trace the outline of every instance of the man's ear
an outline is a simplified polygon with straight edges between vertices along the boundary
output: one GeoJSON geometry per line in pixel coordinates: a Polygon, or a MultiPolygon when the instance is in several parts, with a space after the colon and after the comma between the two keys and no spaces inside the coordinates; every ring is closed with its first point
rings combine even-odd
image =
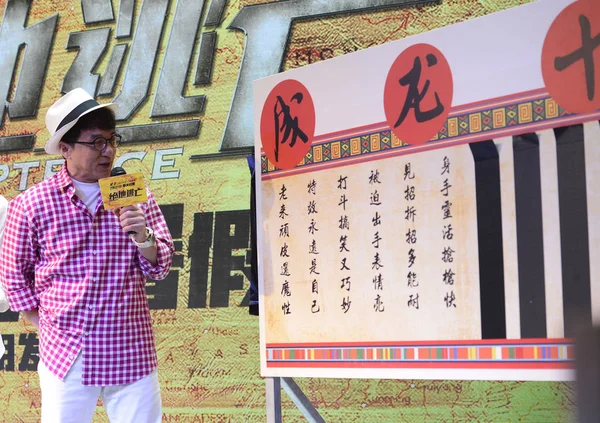
{"type": "Polygon", "coordinates": [[[72,147],[68,144],[64,142],[60,141],[59,144],[59,148],[64,159],[70,159],[71,153],[71,149],[72,147]]]}

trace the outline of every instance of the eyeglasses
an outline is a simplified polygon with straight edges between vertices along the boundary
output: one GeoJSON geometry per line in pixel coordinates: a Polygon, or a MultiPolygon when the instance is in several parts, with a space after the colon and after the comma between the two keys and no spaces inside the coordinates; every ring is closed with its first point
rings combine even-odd
{"type": "Polygon", "coordinates": [[[110,143],[113,148],[119,147],[121,143],[122,137],[120,134],[114,134],[111,138],[107,139],[103,137],[96,137],[93,141],[87,142],[81,142],[75,141],[72,143],[87,145],[93,147],[99,151],[104,151],[109,143],[110,143]]]}

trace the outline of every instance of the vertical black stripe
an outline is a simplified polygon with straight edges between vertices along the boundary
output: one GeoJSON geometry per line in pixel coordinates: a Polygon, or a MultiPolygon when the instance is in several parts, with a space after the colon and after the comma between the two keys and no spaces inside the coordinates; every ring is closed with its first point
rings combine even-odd
{"type": "Polygon", "coordinates": [[[543,338],[547,337],[546,318],[545,284],[544,261],[542,208],[539,140],[536,133],[514,136],[513,142],[517,238],[520,311],[521,338],[543,338]]]}
{"type": "Polygon", "coordinates": [[[582,124],[554,129],[556,139],[560,224],[563,296],[565,335],[569,337],[574,336],[576,329],[575,325],[580,321],[588,323],[591,321],[591,299],[587,202],[586,183],[584,137],[582,124]]]}
{"type": "Polygon", "coordinates": [[[258,253],[257,240],[256,197],[256,178],[255,157],[253,153],[251,156],[248,156],[248,163],[251,175],[251,199],[250,203],[251,219],[251,238],[251,256],[250,264],[251,262],[250,286],[249,291],[250,295],[249,302],[249,314],[259,316],[259,291],[258,268],[257,251],[258,253]]]}
{"type": "Polygon", "coordinates": [[[213,223],[214,217],[213,212],[207,212],[203,213],[194,213],[194,225],[193,232],[189,239],[188,255],[191,259],[190,273],[190,282],[188,304],[188,308],[206,308],[207,304],[208,271],[209,267],[209,255],[210,249],[213,243],[213,223]]]}
{"type": "Polygon", "coordinates": [[[469,144],[475,163],[477,216],[479,265],[482,339],[506,339],[506,325],[503,254],[501,200],[499,159],[498,152],[492,140],[469,144]]]}

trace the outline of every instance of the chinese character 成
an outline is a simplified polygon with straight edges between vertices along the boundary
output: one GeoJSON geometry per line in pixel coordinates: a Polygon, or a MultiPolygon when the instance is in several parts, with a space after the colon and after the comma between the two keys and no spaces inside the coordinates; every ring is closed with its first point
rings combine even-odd
{"type": "MultiPolygon", "coordinates": [[[[305,143],[308,143],[308,136],[299,128],[298,116],[292,118],[290,106],[286,104],[281,96],[277,96],[276,102],[274,106],[275,138],[275,160],[279,162],[279,145],[286,143],[291,135],[290,147],[294,147],[294,146],[298,137],[305,143]],[[279,134],[283,132],[283,136],[281,138],[279,134]]],[[[303,94],[298,92],[290,98],[290,103],[297,102],[297,104],[301,104],[303,99],[303,94]]]]}

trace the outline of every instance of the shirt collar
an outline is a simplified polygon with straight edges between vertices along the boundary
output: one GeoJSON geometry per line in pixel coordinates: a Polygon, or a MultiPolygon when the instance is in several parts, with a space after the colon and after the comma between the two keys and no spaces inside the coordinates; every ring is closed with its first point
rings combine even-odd
{"type": "Polygon", "coordinates": [[[72,181],[67,171],[67,169],[66,165],[63,165],[61,169],[56,175],[56,183],[58,188],[61,189],[67,188],[68,186],[73,185],[72,181]]]}

